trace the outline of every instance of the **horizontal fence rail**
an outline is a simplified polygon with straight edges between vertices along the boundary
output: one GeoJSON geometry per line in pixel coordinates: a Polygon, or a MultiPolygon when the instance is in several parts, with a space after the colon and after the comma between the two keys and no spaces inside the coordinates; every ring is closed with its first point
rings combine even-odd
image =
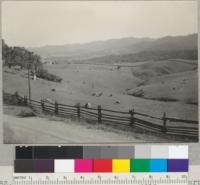
{"type": "Polygon", "coordinates": [[[99,104],[97,108],[86,107],[79,104],[74,105],[69,105],[61,104],[57,102],[50,102],[44,99],[39,101],[30,99],[29,101],[26,96],[22,97],[17,94],[11,96],[16,96],[20,103],[24,105],[30,106],[33,110],[39,110],[44,112],[69,118],[78,118],[78,120],[83,119],[87,121],[95,121],[101,124],[103,123],[124,126],[128,126],[134,128],[143,129],[141,130],[148,131],[163,134],[179,136],[185,137],[184,136],[193,138],[198,139],[198,121],[173,118],[167,117],[165,112],[161,118],[142,113],[137,112],[133,109],[127,112],[123,111],[119,111],[106,109],[102,108],[99,104]]]}

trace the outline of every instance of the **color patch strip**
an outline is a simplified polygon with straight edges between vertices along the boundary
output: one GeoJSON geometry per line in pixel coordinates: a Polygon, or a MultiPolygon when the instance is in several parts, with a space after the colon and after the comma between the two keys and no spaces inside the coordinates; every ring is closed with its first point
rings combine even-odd
{"type": "Polygon", "coordinates": [[[64,146],[60,147],[56,146],[39,146],[21,147],[17,146],[15,152],[16,150],[16,159],[107,159],[120,158],[118,159],[125,158],[134,158],[134,146],[82,146],[64,146]]]}
{"type": "Polygon", "coordinates": [[[77,173],[82,172],[93,172],[93,162],[94,161],[90,160],[78,159],[80,160],[75,160],[75,172],[79,172],[77,173]]]}
{"type": "Polygon", "coordinates": [[[165,159],[154,159],[150,160],[150,172],[167,172],[167,160],[165,159]]]}
{"type": "Polygon", "coordinates": [[[74,159],[62,160],[58,159],[54,160],[48,159],[49,160],[41,159],[30,160],[28,159],[19,159],[14,161],[14,169],[15,173],[54,173],[52,172],[59,173],[72,173],[99,172],[103,172],[114,173],[119,172],[123,173],[128,172],[136,172],[134,173],[143,172],[188,172],[189,164],[189,159],[112,159],[97,159],[93,160],[87,159],[78,159],[72,160],[74,159]]]}
{"type": "Polygon", "coordinates": [[[167,166],[167,172],[188,172],[189,164],[189,160],[187,159],[170,159],[166,162],[168,163],[167,166]]]}
{"type": "Polygon", "coordinates": [[[112,162],[112,172],[130,172],[130,160],[128,159],[113,159],[112,162]]]}
{"type": "Polygon", "coordinates": [[[138,145],[134,146],[64,146],[60,147],[56,146],[39,146],[21,147],[17,146],[15,152],[16,150],[16,159],[188,159],[188,145],[173,145],[169,146],[165,145],[156,145],[152,146],[148,145],[138,145]]]}
{"type": "Polygon", "coordinates": [[[146,159],[131,159],[130,163],[131,165],[130,171],[133,172],[150,172],[150,160],[146,159]]]}
{"type": "Polygon", "coordinates": [[[100,159],[98,160],[94,160],[93,163],[93,172],[112,172],[112,160],[110,159],[100,159]]]}
{"type": "Polygon", "coordinates": [[[69,160],[71,159],[67,160],[54,160],[54,172],[57,173],[65,173],[63,172],[70,173],[75,172],[74,168],[75,168],[74,160],[73,159],[69,160]]]}

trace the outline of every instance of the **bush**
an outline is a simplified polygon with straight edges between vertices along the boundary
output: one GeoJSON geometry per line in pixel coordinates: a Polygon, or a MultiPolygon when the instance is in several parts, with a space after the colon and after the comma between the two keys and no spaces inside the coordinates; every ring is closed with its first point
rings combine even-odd
{"type": "Polygon", "coordinates": [[[137,91],[132,93],[133,96],[138,97],[144,97],[144,91],[141,89],[137,91]]]}
{"type": "Polygon", "coordinates": [[[25,105],[24,100],[22,96],[18,95],[18,92],[13,93],[15,94],[11,94],[4,92],[3,93],[3,102],[4,104],[13,105],[25,105]]]}
{"type": "Polygon", "coordinates": [[[46,70],[43,69],[39,71],[37,75],[40,79],[41,78],[51,81],[57,82],[61,82],[62,80],[63,79],[55,75],[50,73],[46,70]]]}

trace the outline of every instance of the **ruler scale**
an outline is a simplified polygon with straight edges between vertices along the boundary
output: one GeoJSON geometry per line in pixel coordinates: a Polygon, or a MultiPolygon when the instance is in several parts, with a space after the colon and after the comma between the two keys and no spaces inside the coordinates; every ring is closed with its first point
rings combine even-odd
{"type": "Polygon", "coordinates": [[[188,183],[188,173],[162,173],[164,174],[158,173],[141,173],[135,174],[119,173],[121,174],[113,173],[98,173],[90,174],[92,173],[87,174],[83,173],[78,174],[70,173],[69,174],[63,173],[59,173],[55,174],[14,174],[14,185],[59,185],[76,184],[80,185],[95,184],[116,184],[118,185],[123,184],[130,185],[128,184],[137,185],[165,185],[169,184],[178,185],[187,185],[188,183]]]}

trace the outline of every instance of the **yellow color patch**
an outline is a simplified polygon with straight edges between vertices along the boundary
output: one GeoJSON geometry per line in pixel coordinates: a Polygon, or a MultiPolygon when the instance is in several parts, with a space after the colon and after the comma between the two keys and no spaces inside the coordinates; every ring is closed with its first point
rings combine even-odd
{"type": "Polygon", "coordinates": [[[130,160],[128,159],[113,159],[112,162],[112,172],[130,172],[130,160]]]}

